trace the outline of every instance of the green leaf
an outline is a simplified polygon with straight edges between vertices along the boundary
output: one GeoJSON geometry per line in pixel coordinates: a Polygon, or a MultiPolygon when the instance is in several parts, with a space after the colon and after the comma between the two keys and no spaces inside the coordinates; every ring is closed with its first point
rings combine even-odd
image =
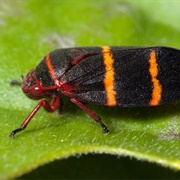
{"type": "MultiPolygon", "coordinates": [[[[83,154],[96,153],[100,154],[102,153],[120,156],[126,156],[133,157],[137,159],[154,163],[180,171],[180,148],[179,133],[180,103],[174,103],[159,107],[147,108],[113,108],[91,105],[87,105],[91,110],[100,116],[111,132],[106,136],[102,134],[101,129],[93,120],[80,109],[69,101],[69,99],[64,97],[64,103],[63,112],[60,116],[56,113],[48,113],[41,109],[35,116],[25,131],[18,134],[15,139],[8,138],[9,133],[18,127],[34,108],[38,102],[29,100],[24,96],[19,87],[15,87],[9,86],[9,82],[13,79],[17,79],[21,81],[20,74],[26,74],[30,69],[34,68],[43,57],[49,52],[56,48],[76,46],[122,45],[137,46],[147,46],[158,45],[169,46],[180,48],[177,39],[180,39],[179,28],[179,20],[180,14],[179,10],[175,11],[179,7],[180,3],[174,1],[170,4],[165,1],[122,1],[118,0],[114,1],[95,0],[89,1],[83,0],[75,1],[58,1],[54,0],[48,1],[14,1],[9,0],[0,2],[0,39],[1,47],[0,51],[1,59],[0,58],[1,65],[0,69],[1,75],[0,82],[1,86],[0,95],[0,122],[1,132],[0,136],[1,140],[0,153],[0,179],[4,179],[22,177],[35,177],[37,172],[44,174],[38,177],[53,177],[48,170],[52,169],[51,164],[45,165],[57,159],[62,159],[83,154]],[[43,165],[44,166],[26,176],[21,176],[43,165]]],[[[106,163],[110,166],[103,169],[109,172],[108,177],[121,178],[140,178],[142,173],[137,170],[143,166],[132,162],[134,161],[117,159],[115,162],[108,156],[103,156],[107,159],[106,163]],[[112,167],[123,167],[121,163],[125,161],[130,164],[129,169],[121,168],[121,174],[117,173],[118,169],[112,167]],[[130,169],[139,173],[132,176],[128,173],[130,169]],[[116,164],[111,167],[111,162],[116,164]]],[[[90,164],[87,162],[94,157],[88,156],[86,162],[87,168],[83,167],[83,176],[76,174],[75,169],[69,169],[69,174],[74,174],[74,177],[67,174],[61,178],[101,177],[105,178],[103,170],[92,175],[90,164]]],[[[71,159],[61,161],[54,178],[61,177],[56,174],[63,174],[67,163],[71,163],[71,159]]],[[[146,172],[152,167],[159,169],[154,165],[146,165],[146,172]]],[[[100,158],[100,162],[105,166],[105,161],[100,158]]],[[[165,167],[160,169],[161,172],[166,171],[165,167]]],[[[179,175],[178,173],[174,173],[174,177],[179,175]]],[[[81,159],[79,162],[85,163],[81,159]]],[[[56,161],[53,165],[57,165],[56,161]]]]}

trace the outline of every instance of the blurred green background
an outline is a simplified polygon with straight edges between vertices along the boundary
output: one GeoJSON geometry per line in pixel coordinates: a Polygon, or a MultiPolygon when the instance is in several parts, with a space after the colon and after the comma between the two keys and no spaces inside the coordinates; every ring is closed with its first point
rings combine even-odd
{"type": "Polygon", "coordinates": [[[124,109],[90,106],[92,110],[102,117],[112,133],[107,136],[103,136],[99,127],[93,121],[74,105],[67,100],[62,117],[58,117],[56,113],[49,114],[41,110],[35,117],[27,129],[12,140],[7,136],[11,131],[19,126],[37,103],[26,99],[18,87],[10,87],[9,82],[13,79],[20,79],[20,74],[25,74],[32,68],[49,52],[57,48],[62,48],[78,46],[100,46],[104,45],[113,46],[168,46],[180,49],[179,41],[180,37],[180,1],[172,0],[82,0],[15,0],[0,0],[0,61],[1,83],[0,98],[0,137],[1,141],[0,154],[0,179],[17,178],[25,179],[44,178],[50,179],[55,178],[72,179],[89,178],[140,179],[174,179],[180,177],[180,144],[178,134],[179,130],[180,104],[178,103],[168,105],[163,107],[135,109],[128,108],[124,109]]]}

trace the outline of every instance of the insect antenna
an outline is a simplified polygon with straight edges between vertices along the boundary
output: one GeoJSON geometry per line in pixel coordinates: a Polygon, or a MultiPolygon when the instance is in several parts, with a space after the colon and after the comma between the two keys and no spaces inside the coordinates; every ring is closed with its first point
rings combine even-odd
{"type": "MultiPolygon", "coordinates": [[[[22,82],[16,80],[12,80],[10,83],[10,85],[17,85],[21,86],[22,82]]],[[[24,77],[21,73],[21,77],[23,80],[24,77]]]]}

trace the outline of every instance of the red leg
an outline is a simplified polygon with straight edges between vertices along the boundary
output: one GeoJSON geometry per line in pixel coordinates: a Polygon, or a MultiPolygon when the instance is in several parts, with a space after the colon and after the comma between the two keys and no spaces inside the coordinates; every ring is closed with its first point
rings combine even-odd
{"type": "Polygon", "coordinates": [[[109,132],[107,128],[101,120],[101,118],[88,109],[85,105],[74,98],[71,98],[71,101],[77,105],[83,110],[91,117],[97,122],[99,123],[102,128],[104,134],[107,134],[109,132]]]}
{"type": "Polygon", "coordinates": [[[11,138],[15,138],[14,137],[16,133],[21,131],[24,130],[29,123],[33,117],[38,111],[41,107],[44,107],[45,110],[49,112],[52,112],[56,110],[60,105],[60,96],[53,96],[51,102],[52,103],[50,103],[45,100],[40,101],[38,104],[30,114],[21,125],[20,128],[17,129],[13,131],[12,132],[10,135],[11,138]]]}

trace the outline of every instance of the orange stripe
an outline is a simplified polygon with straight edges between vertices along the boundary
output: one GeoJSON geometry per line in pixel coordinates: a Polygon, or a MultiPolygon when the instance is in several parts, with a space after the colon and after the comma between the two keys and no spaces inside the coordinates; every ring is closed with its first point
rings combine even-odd
{"type": "Polygon", "coordinates": [[[114,61],[114,60],[111,53],[110,48],[108,46],[104,46],[103,48],[102,46],[102,52],[104,60],[105,70],[104,86],[105,88],[107,98],[107,102],[106,105],[110,106],[114,106],[116,105],[116,101],[115,97],[116,93],[114,90],[114,74],[115,74],[113,65],[114,61]]]}
{"type": "Polygon", "coordinates": [[[48,68],[48,69],[51,77],[54,81],[56,85],[56,82],[58,82],[56,77],[54,69],[51,63],[50,55],[48,54],[46,57],[46,64],[48,68]]]}
{"type": "Polygon", "coordinates": [[[157,78],[158,72],[158,65],[156,61],[156,55],[154,49],[150,54],[149,65],[150,63],[149,71],[151,76],[151,80],[153,84],[152,95],[152,97],[149,103],[150,106],[155,106],[160,104],[162,92],[162,86],[157,78]]]}

